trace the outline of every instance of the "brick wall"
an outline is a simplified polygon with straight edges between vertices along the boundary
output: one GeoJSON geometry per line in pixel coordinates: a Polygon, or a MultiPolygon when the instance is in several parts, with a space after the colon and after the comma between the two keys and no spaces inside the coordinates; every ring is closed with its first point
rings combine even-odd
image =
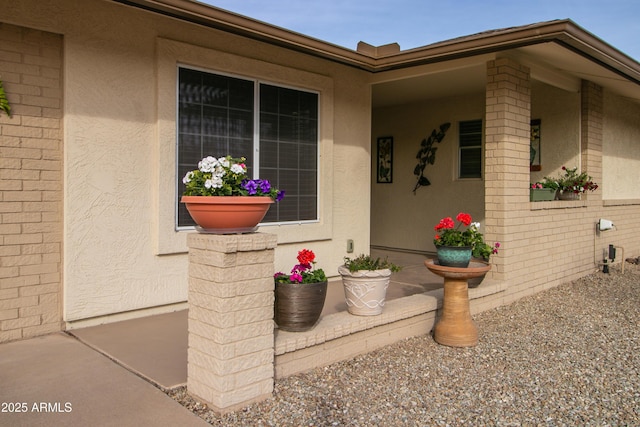
{"type": "Polygon", "coordinates": [[[0,23],[0,76],[11,107],[12,117],[0,112],[0,343],[61,330],[62,236],[62,204],[63,192],[62,167],[62,36],[54,34],[0,23]]]}
{"type": "MultiPolygon", "coordinates": [[[[640,233],[640,225],[635,219],[640,216],[640,200],[602,200],[601,189],[583,196],[581,201],[529,202],[528,194],[529,178],[529,130],[530,90],[528,69],[510,59],[502,58],[487,63],[485,183],[486,189],[487,240],[502,242],[500,256],[492,257],[493,277],[504,280],[506,287],[502,303],[507,303],[595,272],[602,257],[602,250],[609,244],[619,245],[625,248],[625,256],[639,256],[640,250],[637,237],[640,233]],[[611,219],[616,225],[616,230],[601,233],[596,232],[595,225],[599,218],[611,219]]],[[[596,182],[603,182],[602,162],[603,108],[602,88],[590,82],[582,82],[581,147],[582,169],[594,177],[596,182]]]]}

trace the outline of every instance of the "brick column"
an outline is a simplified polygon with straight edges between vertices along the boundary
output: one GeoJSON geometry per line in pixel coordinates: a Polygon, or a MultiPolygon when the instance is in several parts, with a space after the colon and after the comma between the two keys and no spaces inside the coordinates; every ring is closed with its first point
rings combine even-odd
{"type": "Polygon", "coordinates": [[[491,273],[494,278],[506,279],[508,274],[510,258],[517,262],[518,247],[522,245],[515,229],[518,225],[524,223],[529,212],[529,194],[530,118],[531,101],[530,72],[528,68],[508,58],[500,58],[487,62],[485,144],[485,190],[486,240],[502,242],[510,251],[503,251],[499,257],[492,257],[493,268],[491,273]]]}
{"type": "Polygon", "coordinates": [[[224,413],[270,397],[273,390],[274,378],[274,325],[273,321],[274,305],[274,251],[277,239],[275,235],[260,233],[240,235],[215,235],[194,233],[188,236],[189,256],[189,289],[188,294],[189,310],[188,331],[189,335],[187,388],[189,393],[203,401],[214,410],[224,413]]]}
{"type": "MultiPolygon", "coordinates": [[[[583,80],[581,85],[581,168],[593,177],[593,181],[601,185],[603,179],[602,160],[603,138],[603,91],[602,87],[591,82],[583,80]]],[[[589,200],[602,200],[602,189],[600,188],[593,193],[587,192],[582,196],[589,200]]]]}

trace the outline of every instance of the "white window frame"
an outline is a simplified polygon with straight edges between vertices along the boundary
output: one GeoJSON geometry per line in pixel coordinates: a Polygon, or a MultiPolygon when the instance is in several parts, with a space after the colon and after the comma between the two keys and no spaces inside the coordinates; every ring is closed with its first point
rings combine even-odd
{"type": "MultiPolygon", "coordinates": [[[[178,75],[181,68],[242,80],[253,83],[253,148],[252,179],[260,179],[260,93],[261,85],[268,85],[286,89],[315,94],[318,100],[317,110],[318,116],[316,163],[317,167],[316,172],[318,178],[316,180],[316,219],[284,221],[261,223],[260,226],[266,227],[290,224],[308,224],[318,222],[320,217],[320,187],[319,182],[320,160],[320,143],[319,132],[321,125],[319,115],[321,103],[321,94],[316,90],[311,90],[290,85],[283,84],[279,84],[269,81],[228,73],[197,67],[181,64],[177,64],[176,75],[178,75]]],[[[178,168],[179,152],[177,143],[179,130],[176,125],[176,149],[175,153],[176,175],[176,194],[180,194],[184,188],[178,173],[178,168]]],[[[177,231],[189,231],[194,230],[194,226],[182,226],[178,225],[178,207],[176,203],[175,212],[175,226],[177,231]]],[[[176,105],[176,115],[175,122],[179,122],[179,112],[176,105]]],[[[179,90],[179,79],[176,79],[176,95],[179,90]]],[[[281,188],[286,191],[287,188],[281,188]]]]}

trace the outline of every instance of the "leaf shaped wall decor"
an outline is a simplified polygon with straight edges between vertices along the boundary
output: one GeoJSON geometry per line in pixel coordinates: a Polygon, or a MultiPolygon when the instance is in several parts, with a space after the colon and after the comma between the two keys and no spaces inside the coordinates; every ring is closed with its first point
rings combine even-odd
{"type": "Polygon", "coordinates": [[[417,181],[413,190],[414,196],[419,187],[430,185],[430,181],[424,175],[424,169],[429,164],[433,165],[435,161],[435,157],[437,149],[434,145],[435,143],[439,143],[444,139],[446,132],[450,127],[450,123],[444,123],[439,126],[439,130],[434,129],[429,137],[423,139],[420,145],[420,149],[415,157],[419,160],[419,162],[414,169],[414,173],[417,177],[417,181]]]}

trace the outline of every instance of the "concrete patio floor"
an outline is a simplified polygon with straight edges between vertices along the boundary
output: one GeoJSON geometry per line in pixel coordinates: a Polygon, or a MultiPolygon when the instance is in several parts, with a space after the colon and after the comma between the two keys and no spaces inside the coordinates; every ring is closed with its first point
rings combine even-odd
{"type": "MultiPolygon", "coordinates": [[[[187,350],[188,342],[187,331],[188,313],[186,309],[180,311],[67,331],[89,346],[105,355],[131,371],[162,388],[170,389],[187,383],[187,350]]],[[[371,254],[377,257],[387,257],[391,261],[403,267],[401,271],[392,275],[387,294],[387,301],[437,289],[443,287],[443,280],[429,271],[424,265],[424,260],[430,258],[422,254],[374,249],[371,254]]],[[[347,310],[344,294],[340,277],[330,280],[322,316],[347,310]]]]}

